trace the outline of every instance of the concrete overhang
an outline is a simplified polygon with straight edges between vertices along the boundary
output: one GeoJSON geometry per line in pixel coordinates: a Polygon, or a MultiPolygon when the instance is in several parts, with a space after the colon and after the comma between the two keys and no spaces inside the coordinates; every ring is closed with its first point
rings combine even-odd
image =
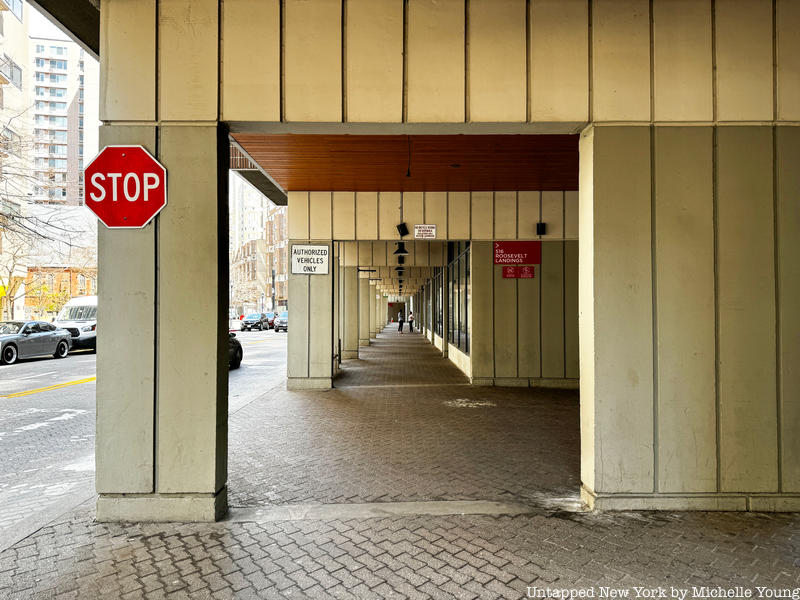
{"type": "Polygon", "coordinates": [[[95,58],[99,60],[100,44],[100,0],[30,0],[30,4],[37,8],[54,24],[95,58]]]}

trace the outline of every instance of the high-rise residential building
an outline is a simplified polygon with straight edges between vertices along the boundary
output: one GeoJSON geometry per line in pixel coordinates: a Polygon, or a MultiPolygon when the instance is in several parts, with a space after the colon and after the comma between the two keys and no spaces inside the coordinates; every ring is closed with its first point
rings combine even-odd
{"type": "Polygon", "coordinates": [[[93,158],[97,150],[97,111],[98,63],[79,46],[69,40],[58,38],[30,37],[30,54],[31,63],[33,112],[34,168],[35,183],[32,198],[33,202],[62,203],[75,205],[83,203],[83,170],[85,163],[93,158]]]}

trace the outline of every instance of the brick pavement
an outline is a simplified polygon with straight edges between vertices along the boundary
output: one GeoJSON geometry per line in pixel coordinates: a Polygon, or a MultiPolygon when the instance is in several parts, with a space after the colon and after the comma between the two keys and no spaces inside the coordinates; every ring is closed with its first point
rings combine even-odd
{"type": "Polygon", "coordinates": [[[471,499],[525,501],[532,513],[518,516],[458,515],[268,521],[226,521],[214,524],[96,524],[90,502],[54,521],[0,555],[0,598],[524,598],[528,587],[547,588],[607,586],[629,590],[634,585],[800,588],[800,515],[738,513],[628,513],[594,514],[561,510],[545,500],[576,495],[578,471],[577,399],[574,393],[459,386],[452,371],[441,376],[449,383],[422,386],[420,375],[431,356],[414,339],[404,338],[401,347],[378,343],[366,355],[373,365],[385,360],[408,367],[413,385],[401,389],[381,382],[375,372],[348,378],[348,387],[321,393],[282,392],[255,400],[231,416],[229,487],[233,506],[471,499]]]}

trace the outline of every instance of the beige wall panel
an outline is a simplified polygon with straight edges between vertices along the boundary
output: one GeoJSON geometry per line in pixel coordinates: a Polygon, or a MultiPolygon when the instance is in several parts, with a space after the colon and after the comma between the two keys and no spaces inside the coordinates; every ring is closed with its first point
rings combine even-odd
{"type": "Polygon", "coordinates": [[[223,6],[222,31],[222,70],[221,111],[223,120],[254,121],[280,121],[280,28],[280,0],[263,0],[255,3],[250,0],[224,0],[223,6]],[[254,51],[254,44],[257,39],[257,51],[254,51]]]}
{"type": "Polygon", "coordinates": [[[435,224],[437,229],[436,234],[438,239],[448,239],[447,220],[447,215],[448,205],[447,192],[425,192],[424,201],[424,219],[426,224],[435,224]]]}
{"type": "Polygon", "coordinates": [[[402,221],[406,223],[410,231],[410,235],[409,239],[413,239],[414,224],[424,224],[424,197],[423,192],[404,192],[402,196],[402,221]]]}
{"type": "Polygon", "coordinates": [[[493,192],[471,192],[471,239],[480,240],[490,240],[494,239],[493,192]]]}
{"type": "Polygon", "coordinates": [[[402,195],[400,192],[379,192],[379,239],[396,240],[401,239],[396,227],[402,220],[402,209],[401,211],[402,195]]]}
{"type": "Polygon", "coordinates": [[[304,275],[296,275],[289,273],[288,278],[288,295],[290,299],[290,308],[293,318],[292,326],[287,333],[287,377],[305,378],[310,376],[309,365],[309,329],[311,325],[311,320],[309,316],[309,298],[310,276],[304,275]]]}
{"type": "Polygon", "coordinates": [[[564,337],[565,377],[573,379],[579,378],[579,347],[578,314],[578,244],[577,240],[564,241],[564,337]]]}
{"type": "Polygon", "coordinates": [[[773,227],[773,190],[772,131],[770,127],[723,127],[718,130],[717,200],[718,250],[720,455],[721,491],[778,491],[777,460],[775,289],[773,227]]]}
{"type": "Polygon", "coordinates": [[[543,241],[542,246],[542,263],[538,274],[541,278],[541,311],[542,377],[549,378],[563,378],[565,374],[564,349],[564,278],[563,241],[543,241]]]}
{"type": "Polygon", "coordinates": [[[409,0],[408,6],[407,91],[407,122],[463,122],[465,118],[465,91],[464,82],[465,60],[464,39],[465,19],[464,0],[409,0]]]}
{"type": "Polygon", "coordinates": [[[524,240],[531,240],[538,239],[536,232],[536,223],[540,221],[541,197],[541,192],[535,191],[520,191],[518,194],[518,211],[519,215],[517,227],[518,227],[518,238],[524,240]]]}
{"type": "Polygon", "coordinates": [[[540,298],[541,272],[540,268],[536,266],[536,277],[532,279],[517,279],[518,293],[517,313],[518,317],[518,378],[541,378],[541,351],[540,328],[540,298]]]}
{"type": "Polygon", "coordinates": [[[653,5],[654,51],[654,120],[659,121],[711,121],[713,117],[713,82],[711,33],[712,29],[711,2],[699,2],[695,0],[656,0],[653,5]]]}
{"type": "Polygon", "coordinates": [[[429,264],[429,243],[417,241],[409,244],[414,246],[414,265],[418,267],[427,267],[429,264]]]}
{"type": "Polygon", "coordinates": [[[288,192],[288,231],[289,239],[309,239],[309,192],[288,192]]]}
{"type": "Polygon", "coordinates": [[[716,28],[717,117],[719,121],[773,120],[772,20],[772,2],[768,0],[717,0],[715,4],[716,28]]]}
{"type": "Polygon", "coordinates": [[[332,202],[333,204],[333,237],[337,240],[351,240],[355,239],[355,225],[356,221],[355,212],[355,192],[333,192],[332,202]]]}
{"type": "MultiPolygon", "coordinates": [[[[372,265],[373,252],[372,246],[372,242],[358,241],[358,265],[363,267],[367,267],[372,265]]],[[[368,275],[364,274],[364,276],[368,278],[368,275]]]]}
{"type": "Polygon", "coordinates": [[[387,266],[387,242],[382,242],[376,241],[372,243],[372,266],[387,266]]]}
{"type": "Polygon", "coordinates": [[[356,237],[360,240],[373,240],[378,239],[378,192],[356,192],[356,237]]]}
{"type": "Polygon", "coordinates": [[[499,191],[494,193],[494,207],[495,237],[499,239],[508,239],[513,240],[517,239],[517,196],[516,192],[510,191],[499,191]]]}
{"type": "Polygon", "coordinates": [[[110,0],[103,0],[101,7],[100,98],[100,120],[132,120],[151,121],[156,118],[156,0],[142,0],[135,2],[121,2],[110,0]]]}
{"type": "MultiPolygon", "coordinates": [[[[475,241],[471,243],[471,266],[470,273],[472,290],[471,297],[471,304],[469,312],[475,322],[474,315],[483,315],[483,326],[471,328],[470,353],[472,361],[472,374],[474,378],[490,378],[494,376],[494,318],[491,323],[487,323],[489,315],[494,317],[494,273],[492,246],[491,242],[475,241]]],[[[447,297],[446,287],[442,299],[447,297]]]]}
{"type": "Polygon", "coordinates": [[[659,492],[714,492],[717,484],[716,450],[715,328],[713,198],[713,130],[709,127],[660,127],[655,130],[655,263],[657,299],[659,492]]]}
{"type": "Polygon", "coordinates": [[[219,4],[217,0],[159,0],[158,46],[159,50],[159,118],[165,120],[216,120],[218,116],[218,43],[219,21],[218,16],[219,4]]]}
{"type": "Polygon", "coordinates": [[[318,240],[327,240],[332,239],[332,203],[331,192],[323,192],[315,191],[309,193],[309,234],[311,239],[318,240]]]}
{"type": "Polygon", "coordinates": [[[429,258],[431,266],[443,266],[446,261],[446,247],[445,242],[431,242],[429,250],[429,258]]]}
{"type": "Polygon", "coordinates": [[[542,240],[558,240],[563,239],[564,233],[564,192],[546,191],[542,193],[541,221],[547,224],[547,232],[545,236],[540,236],[542,240]]]}
{"type": "Polygon", "coordinates": [[[564,235],[565,239],[578,240],[579,221],[578,217],[579,213],[579,195],[577,191],[566,191],[564,194],[564,235]]]}
{"type": "Polygon", "coordinates": [[[379,122],[402,122],[403,80],[403,3],[392,0],[347,0],[346,5],[346,117],[348,121],[379,122]]]}
{"type": "MultiPolygon", "coordinates": [[[[112,231],[98,224],[98,267],[103,276],[98,279],[99,288],[98,321],[102,331],[108,331],[98,342],[96,397],[96,489],[98,493],[153,493],[154,376],[155,306],[155,224],[142,229],[112,231]],[[125,319],[117,318],[124,313],[125,319]]],[[[120,127],[104,126],[99,129],[100,145],[140,144],[155,155],[155,127],[120,127]]]]}
{"type": "Polygon", "coordinates": [[[469,107],[469,120],[473,122],[525,122],[527,118],[526,0],[470,0],[468,7],[469,12],[468,51],[469,87],[468,91],[469,107]]]}
{"type": "Polygon", "coordinates": [[[593,117],[595,121],[650,121],[650,63],[649,8],[648,0],[594,0],[592,4],[593,16],[592,26],[593,50],[593,117]]]}
{"type": "Polygon", "coordinates": [[[517,378],[518,374],[517,321],[517,279],[502,279],[502,268],[492,266],[494,277],[494,365],[495,377],[517,378]]]}
{"type": "Polygon", "coordinates": [[[778,220],[779,317],[780,331],[779,361],[782,438],[783,491],[800,493],[800,371],[797,367],[800,363],[800,314],[797,309],[800,292],[800,248],[800,172],[797,167],[800,162],[800,127],[778,127],[777,132],[777,164],[778,220]]]}
{"type": "Polygon", "coordinates": [[[226,309],[218,304],[217,294],[208,292],[225,283],[219,281],[220,231],[227,231],[228,223],[218,223],[217,170],[217,128],[175,126],[161,128],[160,158],[170,174],[169,203],[159,215],[158,246],[159,254],[158,291],[157,466],[157,493],[216,492],[218,488],[217,458],[224,459],[226,447],[218,449],[218,426],[227,431],[227,359],[227,332],[221,327],[226,309]],[[219,393],[226,407],[220,418],[217,402],[219,393]]]}
{"type": "Polygon", "coordinates": [[[333,376],[333,317],[332,306],[333,280],[332,273],[329,269],[329,275],[306,276],[309,280],[309,313],[308,319],[309,337],[308,341],[309,353],[309,376],[325,378],[333,376]]]}
{"type": "Polygon", "coordinates": [[[358,251],[358,242],[345,242],[342,246],[343,265],[347,267],[357,267],[359,258],[358,251]]]}
{"type": "Polygon", "coordinates": [[[588,120],[589,88],[588,14],[587,0],[531,0],[530,7],[530,96],[532,121],[572,121],[583,122],[588,120]]]}
{"type": "Polygon", "coordinates": [[[777,0],[776,16],[777,38],[776,44],[777,58],[777,119],[782,120],[800,121],[800,38],[797,34],[800,29],[800,3],[795,0],[777,0]]]}
{"type": "Polygon", "coordinates": [[[651,492],[653,487],[653,368],[650,189],[650,130],[642,127],[603,127],[594,129],[593,178],[589,185],[593,195],[593,234],[594,390],[594,428],[596,460],[596,489],[602,492],[651,492]]]}
{"type": "Polygon", "coordinates": [[[470,229],[471,217],[471,194],[468,192],[448,192],[448,239],[453,240],[466,240],[470,239],[471,233],[470,229]]]}
{"type": "Polygon", "coordinates": [[[309,121],[338,122],[342,120],[341,39],[341,0],[317,0],[310,2],[303,0],[286,0],[284,11],[285,27],[284,86],[285,119],[289,121],[309,121]]]}

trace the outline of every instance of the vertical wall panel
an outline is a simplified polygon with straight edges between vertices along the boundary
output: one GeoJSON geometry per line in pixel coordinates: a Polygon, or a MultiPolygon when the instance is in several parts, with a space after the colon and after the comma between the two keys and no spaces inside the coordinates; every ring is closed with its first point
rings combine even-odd
{"type": "MultiPolygon", "coordinates": [[[[333,280],[332,269],[329,269],[329,273],[325,275],[304,276],[309,279],[309,335],[308,339],[309,353],[309,377],[329,378],[333,376],[333,349],[332,345],[333,327],[332,299],[333,287],[333,280]]],[[[332,254],[331,244],[328,244],[330,254],[332,254]]]]}
{"type": "Polygon", "coordinates": [[[223,120],[254,121],[280,121],[280,15],[279,0],[266,0],[254,3],[249,0],[224,0],[223,7],[221,112],[223,120]],[[253,40],[258,40],[258,51],[253,51],[253,40]]]}
{"type": "Polygon", "coordinates": [[[331,192],[309,192],[309,234],[311,239],[322,240],[327,240],[332,238],[331,192]]]}
{"type": "Polygon", "coordinates": [[[489,259],[494,275],[494,362],[495,378],[514,378],[518,377],[517,362],[517,290],[516,279],[503,279],[502,274],[502,269],[496,268],[492,265],[492,258],[490,255],[489,259]]]}
{"type": "Polygon", "coordinates": [[[588,120],[589,89],[588,15],[587,0],[532,0],[530,4],[530,96],[532,121],[571,121],[582,122],[588,120]]]}
{"type": "Polygon", "coordinates": [[[565,366],[565,377],[573,379],[579,379],[579,344],[578,321],[578,242],[574,240],[564,241],[564,344],[565,366]]]}
{"type": "Polygon", "coordinates": [[[524,378],[541,378],[540,315],[540,296],[541,274],[540,267],[535,267],[539,271],[534,279],[517,279],[518,291],[518,365],[519,371],[518,376],[524,378]]]}
{"type": "Polygon", "coordinates": [[[542,210],[541,219],[547,226],[547,233],[543,236],[539,236],[544,240],[548,240],[563,239],[564,233],[564,192],[542,191],[541,212],[542,210]]]}
{"type": "MultiPolygon", "coordinates": [[[[159,118],[166,120],[216,120],[218,116],[217,102],[219,93],[218,68],[218,48],[219,26],[218,11],[219,5],[217,0],[158,0],[159,16],[158,37],[159,59],[159,118]]],[[[131,115],[125,115],[124,119],[130,119],[131,115]]]]}
{"type": "Polygon", "coordinates": [[[285,0],[285,56],[284,60],[285,100],[285,118],[290,121],[311,121],[338,122],[342,119],[341,40],[341,0],[317,0],[310,2],[303,0],[285,0]]]}
{"type": "Polygon", "coordinates": [[[579,219],[578,220],[579,210],[579,199],[577,191],[566,191],[564,194],[564,235],[565,239],[575,240],[578,239],[579,219]]]}
{"type": "Polygon", "coordinates": [[[800,313],[797,309],[800,296],[800,198],[800,171],[797,167],[800,162],[800,127],[779,127],[776,131],[777,135],[778,249],[780,345],[779,349],[780,399],[782,410],[782,439],[783,491],[800,493],[800,368],[800,313]]]}
{"type": "Polygon", "coordinates": [[[464,85],[465,59],[464,41],[465,17],[464,0],[408,0],[407,118],[409,122],[464,122],[465,89],[464,85]]]}
{"type": "MultiPolygon", "coordinates": [[[[471,243],[470,255],[471,263],[470,273],[472,289],[472,305],[470,310],[473,325],[479,321],[484,322],[482,327],[473,327],[470,331],[470,354],[472,362],[472,372],[473,378],[487,379],[494,377],[494,362],[493,358],[494,346],[493,338],[494,316],[494,301],[493,284],[494,280],[491,242],[477,241],[471,243]],[[476,319],[475,315],[483,316],[476,319]]],[[[442,298],[447,298],[445,293],[442,298]]]]}
{"type": "Polygon", "coordinates": [[[713,200],[713,133],[710,127],[663,127],[655,129],[655,257],[657,301],[659,492],[716,492],[717,471],[716,462],[715,329],[713,200]]]}
{"type": "MultiPolygon", "coordinates": [[[[373,253],[372,242],[366,241],[358,241],[358,265],[361,267],[367,267],[372,265],[373,253]]],[[[368,276],[362,272],[360,276],[369,278],[368,276]]]]}
{"type": "Polygon", "coordinates": [[[332,202],[333,204],[333,238],[337,240],[351,240],[355,239],[355,196],[354,192],[333,192],[332,202]]]}
{"type": "Polygon", "coordinates": [[[379,211],[378,215],[379,221],[379,239],[385,239],[394,240],[401,239],[396,227],[402,220],[402,212],[401,210],[402,196],[400,192],[379,192],[379,211]]]}
{"type": "MultiPolygon", "coordinates": [[[[587,273],[582,266],[581,275],[592,285],[593,337],[581,339],[593,345],[594,392],[595,484],[599,492],[651,492],[653,488],[653,350],[652,322],[650,134],[646,127],[598,127],[593,131],[592,176],[587,182],[582,176],[581,185],[593,196],[589,236],[585,241],[583,225],[581,231],[581,253],[587,244],[593,247],[593,268],[587,273]]],[[[584,146],[581,161],[584,170],[584,146]]],[[[581,313],[586,309],[582,301],[581,313]]]]}
{"type": "Polygon", "coordinates": [[[776,49],[777,53],[777,119],[800,121],[800,38],[797,34],[800,29],[800,4],[795,0],[777,0],[777,13],[776,17],[777,37],[776,49]]]}
{"type": "Polygon", "coordinates": [[[403,78],[403,4],[392,0],[347,0],[346,5],[346,116],[348,121],[383,122],[398,122],[402,120],[403,78]]]}
{"type": "Polygon", "coordinates": [[[308,192],[288,192],[288,233],[289,239],[309,239],[309,216],[308,212],[309,206],[309,199],[308,192]]]}
{"type": "Polygon", "coordinates": [[[542,245],[542,262],[540,271],[541,281],[541,304],[542,318],[541,329],[542,361],[542,378],[563,378],[565,374],[564,353],[564,276],[563,241],[544,241],[542,245]]]}
{"type": "Polygon", "coordinates": [[[402,199],[402,221],[406,223],[410,232],[410,239],[413,239],[414,224],[423,224],[424,221],[423,216],[423,192],[404,192],[402,199]]]}
{"type": "Polygon", "coordinates": [[[455,240],[466,240],[470,239],[471,206],[471,194],[468,192],[448,192],[448,239],[455,240]]]}
{"type": "Polygon", "coordinates": [[[525,122],[527,113],[526,40],[526,0],[470,0],[468,5],[469,13],[468,39],[469,73],[469,120],[475,122],[525,122]]]}
{"type": "Polygon", "coordinates": [[[513,240],[517,238],[517,201],[516,192],[511,192],[499,191],[494,193],[494,211],[495,231],[494,236],[499,239],[506,239],[513,240]]]}
{"type": "Polygon", "coordinates": [[[711,16],[711,2],[699,2],[695,0],[656,0],[653,5],[654,51],[654,120],[659,121],[709,121],[713,120],[711,16]]]}
{"type": "Polygon", "coordinates": [[[541,192],[535,191],[520,191],[518,194],[518,211],[519,215],[518,224],[518,235],[519,239],[528,240],[538,239],[536,232],[536,223],[540,221],[540,206],[541,192]]]}
{"type": "Polygon", "coordinates": [[[387,266],[387,242],[374,241],[372,244],[372,266],[387,266]]]}
{"type": "Polygon", "coordinates": [[[775,367],[776,336],[775,327],[775,309],[772,131],[770,127],[723,127],[718,129],[717,201],[718,255],[720,451],[722,491],[777,491],[777,435],[775,367]]]}
{"type": "Polygon", "coordinates": [[[437,229],[437,239],[448,239],[447,220],[447,192],[425,192],[424,203],[424,215],[425,223],[436,225],[437,229]]]}
{"type": "Polygon", "coordinates": [[[723,121],[754,120],[771,120],[773,115],[772,26],[772,2],[768,0],[715,0],[716,27],[717,97],[717,119],[723,121]]]}
{"type": "Polygon", "coordinates": [[[593,12],[592,30],[593,56],[593,116],[595,121],[646,121],[650,119],[650,68],[649,5],[648,0],[594,0],[592,4],[593,12]]]}
{"type": "Polygon", "coordinates": [[[156,5],[155,0],[140,0],[136,2],[104,2],[101,9],[100,95],[99,111],[101,120],[130,120],[153,121],[156,114],[156,5]]]}
{"type": "Polygon", "coordinates": [[[360,240],[373,240],[378,239],[377,231],[378,219],[378,192],[356,192],[356,237],[360,240]]]}
{"type": "Polygon", "coordinates": [[[477,240],[490,240],[494,238],[493,229],[493,192],[471,192],[471,238],[477,240]]]}
{"type": "Polygon", "coordinates": [[[288,340],[287,361],[287,377],[305,378],[310,376],[309,365],[309,329],[311,322],[309,315],[309,296],[310,276],[302,275],[294,275],[289,272],[288,277],[288,294],[291,299],[291,309],[294,316],[292,326],[287,333],[288,340]]]}

